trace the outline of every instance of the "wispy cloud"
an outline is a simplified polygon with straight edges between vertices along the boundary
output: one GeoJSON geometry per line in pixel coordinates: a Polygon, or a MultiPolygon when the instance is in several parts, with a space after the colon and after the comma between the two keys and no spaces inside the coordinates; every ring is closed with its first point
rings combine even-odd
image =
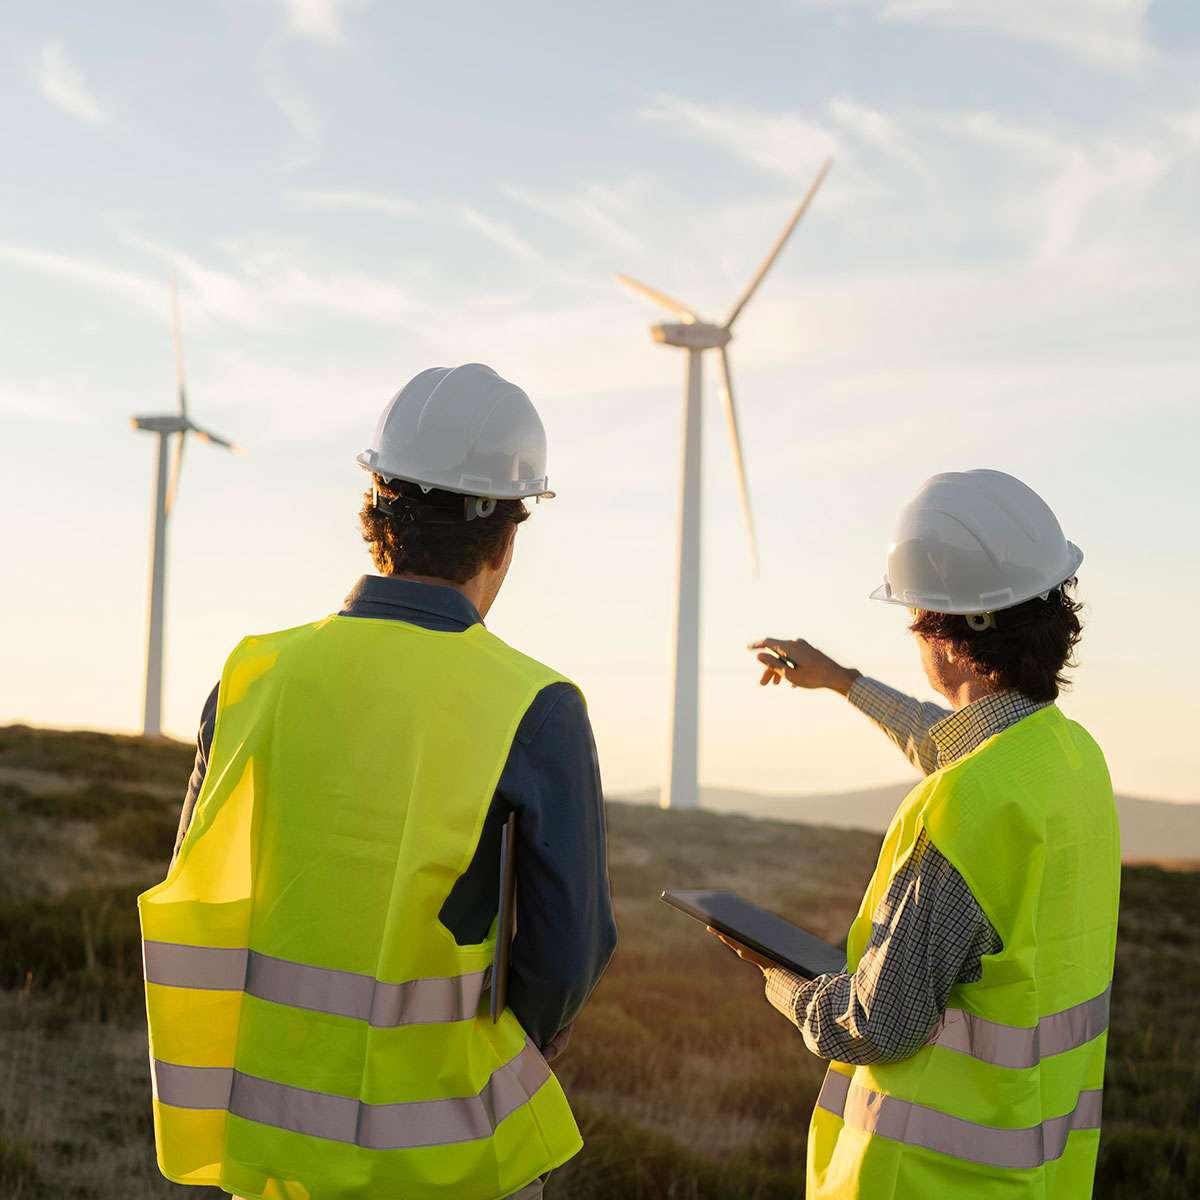
{"type": "Polygon", "coordinates": [[[463,206],[460,210],[464,223],[516,257],[529,261],[539,261],[541,257],[537,250],[510,228],[499,221],[471,207],[463,206]]]}
{"type": "MultiPolygon", "coordinates": [[[[211,327],[212,322],[261,333],[303,328],[307,322],[335,317],[387,327],[420,327],[437,322],[426,298],[388,277],[353,271],[330,270],[308,264],[295,254],[268,247],[234,246],[227,265],[215,266],[186,251],[126,229],[119,235],[125,244],[176,271],[190,327],[211,327]]],[[[119,298],[164,323],[169,315],[165,273],[149,276],[36,247],[0,242],[0,261],[90,289],[108,299],[119,298]]]]}
{"type": "Polygon", "coordinates": [[[298,311],[340,316],[352,321],[362,321],[389,328],[399,327],[424,329],[431,311],[430,305],[408,288],[390,278],[376,276],[360,271],[321,271],[296,263],[275,269],[269,282],[262,277],[270,269],[268,259],[249,263],[251,276],[269,296],[276,296],[282,305],[298,311]]]}
{"type": "Polygon", "coordinates": [[[37,379],[30,383],[19,385],[0,381],[0,412],[15,417],[79,424],[84,422],[85,414],[79,403],[80,396],[94,397],[95,380],[84,377],[78,377],[70,380],[37,379]]]}
{"type": "Polygon", "coordinates": [[[0,259],[38,273],[103,291],[110,296],[117,296],[165,320],[167,313],[165,282],[156,280],[102,263],[39,248],[9,243],[0,243],[0,259]]]}
{"type": "Polygon", "coordinates": [[[1146,34],[1145,19],[1151,0],[1037,0],[887,0],[882,10],[885,18],[907,21],[930,21],[963,28],[972,28],[1044,44],[1089,65],[1110,71],[1130,72],[1146,66],[1155,56],[1146,34]]]}
{"type": "Polygon", "coordinates": [[[1046,193],[1047,225],[1041,253],[1048,258],[1057,258],[1077,240],[1085,223],[1089,218],[1110,228],[1140,210],[1142,201],[1164,173],[1167,163],[1166,157],[1153,147],[1109,143],[1092,150],[1074,149],[1055,172],[1046,193]]]}
{"type": "Polygon", "coordinates": [[[283,0],[286,9],[289,28],[296,34],[327,44],[340,44],[345,38],[344,16],[347,9],[356,6],[353,0],[283,0]]]}
{"type": "Polygon", "coordinates": [[[839,143],[835,134],[825,126],[801,114],[788,112],[767,112],[734,105],[709,104],[659,92],[643,107],[639,115],[644,119],[660,123],[682,134],[720,145],[743,159],[772,172],[797,180],[808,180],[819,162],[837,151],[839,143]]]}
{"type": "Polygon", "coordinates": [[[89,88],[82,74],[68,58],[65,49],[58,41],[49,41],[43,47],[35,64],[35,80],[41,94],[54,105],[77,119],[93,125],[101,125],[109,122],[109,115],[89,88]]]}
{"type": "Polygon", "coordinates": [[[924,177],[928,177],[927,168],[913,147],[908,136],[895,118],[844,96],[831,100],[827,107],[833,120],[864,143],[902,163],[924,177]]]}
{"type": "Polygon", "coordinates": [[[308,265],[297,253],[275,247],[232,244],[226,248],[232,261],[229,267],[214,267],[189,253],[128,231],[122,237],[126,243],[156,257],[176,271],[190,303],[204,316],[247,328],[263,330],[287,328],[289,322],[318,317],[335,316],[387,326],[413,325],[430,310],[428,303],[392,279],[355,271],[332,271],[308,265]]]}
{"type": "Polygon", "coordinates": [[[1147,67],[1159,57],[1147,33],[1146,18],[1152,0],[1004,0],[800,0],[817,7],[856,7],[873,18],[914,23],[922,22],[1038,43],[1082,64],[1105,71],[1128,73],[1147,67]]]}
{"type": "Polygon", "coordinates": [[[550,218],[586,237],[599,240],[620,251],[636,251],[642,248],[642,242],[629,231],[628,225],[634,218],[634,207],[641,188],[636,180],[622,185],[588,184],[566,193],[537,192],[511,185],[502,186],[502,191],[511,199],[542,215],[550,218]]]}
{"type": "Polygon", "coordinates": [[[1200,107],[1189,111],[1168,117],[1168,124],[1173,133],[1191,146],[1200,146],[1200,107]]]}
{"type": "Polygon", "coordinates": [[[1086,240],[1089,227],[1109,233],[1134,220],[1149,193],[1172,166],[1191,150],[1187,124],[1168,119],[1160,125],[1124,136],[1106,133],[1066,134],[1039,126],[1026,125],[985,113],[941,114],[932,122],[946,131],[1007,153],[1016,171],[1032,169],[1038,180],[1011,206],[1020,223],[1040,229],[1038,251],[1043,258],[1057,258],[1086,240]]]}
{"type": "Polygon", "coordinates": [[[296,145],[284,165],[291,169],[308,164],[315,158],[324,127],[324,122],[307,101],[286,84],[277,78],[269,78],[266,82],[266,93],[290,126],[296,138],[296,145]]]}
{"type": "Polygon", "coordinates": [[[930,123],[947,131],[1048,164],[1058,162],[1067,146],[1067,142],[1041,126],[1032,126],[1008,119],[987,111],[965,111],[956,113],[942,112],[931,114],[927,117],[930,123]]]}
{"type": "Polygon", "coordinates": [[[1096,251],[1102,242],[1145,240],[1146,231],[1136,226],[1150,193],[1193,152],[1200,137],[1200,120],[1194,107],[1139,120],[1114,130],[1082,125],[1065,129],[1045,120],[1025,122],[997,112],[899,109],[884,113],[847,94],[830,100],[817,114],[716,105],[661,93],[641,111],[644,118],[662,122],[677,134],[706,141],[763,169],[790,178],[804,178],[817,156],[837,150],[837,168],[822,198],[822,207],[844,207],[850,199],[857,214],[876,213],[904,182],[864,157],[867,147],[901,164],[937,189],[927,189],[947,229],[981,199],[975,190],[961,207],[951,198],[952,182],[964,162],[985,163],[994,180],[988,203],[971,218],[976,233],[987,222],[1026,238],[1035,256],[1053,260],[1080,249],[1096,251]],[[949,175],[944,171],[950,161],[957,165],[949,175]]]}
{"type": "Polygon", "coordinates": [[[340,190],[306,189],[291,189],[287,194],[289,201],[301,208],[326,211],[372,211],[391,217],[409,217],[419,211],[417,206],[409,201],[389,194],[340,190]]]}
{"type": "Polygon", "coordinates": [[[198,308],[204,316],[213,316],[249,328],[263,329],[270,325],[274,316],[271,307],[263,304],[243,278],[232,272],[208,266],[190,254],[130,231],[125,231],[120,238],[131,247],[156,258],[164,265],[176,272],[187,294],[190,307],[198,308]]]}

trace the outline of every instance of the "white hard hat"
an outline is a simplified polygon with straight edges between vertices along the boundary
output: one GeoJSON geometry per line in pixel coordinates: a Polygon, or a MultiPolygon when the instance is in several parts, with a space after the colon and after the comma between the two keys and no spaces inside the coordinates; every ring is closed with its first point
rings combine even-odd
{"type": "Polygon", "coordinates": [[[355,458],[366,469],[386,479],[414,482],[427,490],[434,488],[470,496],[498,499],[519,499],[554,496],[547,486],[545,429],[527,393],[483,364],[471,363],[453,368],[430,368],[418,374],[393,397],[379,419],[370,447],[355,458]]]}
{"type": "Polygon", "coordinates": [[[927,480],[901,514],[889,549],[884,582],[870,598],[918,609],[951,614],[984,614],[1010,608],[1039,595],[1043,596],[1076,574],[1084,556],[1078,547],[1067,541],[1053,512],[1035,492],[1015,477],[995,470],[980,469],[939,474],[927,480]]]}

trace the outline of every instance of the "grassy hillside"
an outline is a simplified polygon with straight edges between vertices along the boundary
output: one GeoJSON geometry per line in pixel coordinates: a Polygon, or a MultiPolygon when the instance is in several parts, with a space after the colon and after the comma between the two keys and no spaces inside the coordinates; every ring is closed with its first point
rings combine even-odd
{"type": "MultiPolygon", "coordinates": [[[[585,1129],[586,1151],[554,1177],[549,1200],[771,1200],[802,1195],[805,1127],[822,1071],[793,1032],[763,1001],[754,973],[654,898],[663,885],[732,886],[836,939],[843,934],[874,860],[874,835],[706,813],[673,813],[614,803],[610,812],[612,873],[623,939],[618,956],[581,1021],[560,1072],[585,1129]]],[[[179,800],[191,763],[191,749],[170,743],[12,727],[0,730],[0,1196],[7,1200],[138,1200],[223,1194],[168,1185],[153,1165],[134,895],[161,875],[173,841],[179,800]]],[[[1171,1200],[1200,1194],[1200,1074],[1193,1052],[1200,1030],[1200,875],[1133,866],[1125,872],[1099,1197],[1171,1200]]]]}

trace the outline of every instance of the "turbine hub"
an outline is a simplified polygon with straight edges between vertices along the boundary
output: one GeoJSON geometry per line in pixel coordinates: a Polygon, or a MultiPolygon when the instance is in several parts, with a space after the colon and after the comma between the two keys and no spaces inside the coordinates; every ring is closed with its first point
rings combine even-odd
{"type": "Polygon", "coordinates": [[[732,336],[731,331],[725,327],[699,321],[690,323],[664,323],[650,327],[655,342],[691,349],[714,349],[723,347],[728,344],[732,336]]]}

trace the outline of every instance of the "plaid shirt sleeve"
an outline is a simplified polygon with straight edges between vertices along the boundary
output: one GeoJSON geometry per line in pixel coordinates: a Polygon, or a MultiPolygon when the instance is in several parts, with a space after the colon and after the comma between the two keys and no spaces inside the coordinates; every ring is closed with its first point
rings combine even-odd
{"type": "Polygon", "coordinates": [[[850,703],[870,718],[925,775],[938,768],[937,748],[929,732],[931,725],[950,715],[950,710],[929,702],[922,702],[872,678],[860,675],[852,684],[847,697],[850,703]]]}
{"type": "Polygon", "coordinates": [[[917,1052],[933,1033],[955,984],[977,981],[981,976],[981,956],[1001,951],[1002,943],[965,881],[922,831],[908,860],[895,877],[874,915],[871,937],[855,973],[827,974],[808,982],[779,967],[766,971],[766,999],[798,1027],[809,1049],[820,1057],[855,1065],[902,1060],[917,1052]]]}

